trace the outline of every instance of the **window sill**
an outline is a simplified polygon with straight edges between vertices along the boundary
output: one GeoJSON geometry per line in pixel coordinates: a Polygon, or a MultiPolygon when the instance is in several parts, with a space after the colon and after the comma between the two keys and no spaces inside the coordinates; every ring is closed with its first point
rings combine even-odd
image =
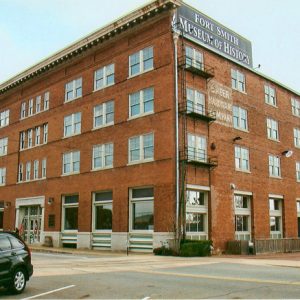
{"type": "Polygon", "coordinates": [[[242,91],[232,87],[232,90],[238,92],[243,93],[241,94],[247,95],[246,91],[242,91]]]}
{"type": "Polygon", "coordinates": [[[92,92],[94,93],[105,89],[106,88],[110,87],[114,85],[115,85],[115,81],[114,83],[107,85],[104,86],[100,88],[96,89],[94,87],[94,90],[92,92]]]}
{"type": "Polygon", "coordinates": [[[271,138],[268,137],[268,140],[275,142],[280,143],[280,140],[275,139],[271,138]]]}
{"type": "Polygon", "coordinates": [[[78,97],[67,100],[65,98],[64,103],[65,104],[71,102],[83,97],[82,95],[80,96],[78,96],[78,97]]]}
{"type": "Polygon", "coordinates": [[[49,108],[45,109],[44,109],[31,115],[28,115],[24,117],[20,117],[19,120],[20,121],[22,121],[34,116],[38,115],[49,110],[49,108]]]}
{"type": "Polygon", "coordinates": [[[62,174],[61,177],[72,176],[73,175],[77,175],[81,173],[79,172],[71,172],[73,173],[62,174]]]}
{"type": "Polygon", "coordinates": [[[281,180],[284,179],[280,176],[274,176],[270,175],[268,176],[272,179],[277,179],[281,180]]]}
{"type": "Polygon", "coordinates": [[[235,169],[235,171],[244,173],[249,174],[251,174],[251,171],[247,170],[239,169],[235,169]]]}
{"type": "Polygon", "coordinates": [[[113,166],[106,166],[108,167],[99,168],[95,168],[90,170],[90,172],[96,172],[100,171],[105,170],[113,169],[113,166]]]}
{"type": "Polygon", "coordinates": [[[105,234],[103,233],[111,234],[112,232],[113,231],[108,229],[98,230],[94,229],[92,232],[92,234],[105,234]]]}
{"type": "Polygon", "coordinates": [[[154,70],[154,67],[152,67],[152,68],[145,71],[143,71],[134,75],[129,75],[127,78],[128,80],[132,78],[136,77],[140,75],[142,75],[146,73],[150,72],[154,70]]]}
{"type": "Polygon", "coordinates": [[[154,159],[149,160],[151,159],[147,160],[143,160],[131,162],[128,163],[127,166],[131,166],[134,165],[147,163],[154,162],[154,159]]]}
{"type": "Polygon", "coordinates": [[[275,105],[267,102],[264,103],[267,104],[267,105],[272,107],[278,109],[278,106],[275,105]]]}
{"type": "Polygon", "coordinates": [[[35,148],[40,147],[47,144],[48,143],[42,143],[44,144],[39,144],[29,148],[21,149],[18,151],[22,152],[28,150],[34,149],[35,148]]]}
{"type": "Polygon", "coordinates": [[[95,131],[101,129],[115,125],[114,124],[114,122],[113,122],[111,123],[110,123],[100,126],[92,128],[91,132],[92,131],[95,131]]]}
{"type": "Polygon", "coordinates": [[[155,114],[154,113],[154,111],[150,112],[144,113],[134,116],[128,118],[127,121],[129,121],[140,118],[151,115],[155,114]]]}
{"type": "Polygon", "coordinates": [[[71,138],[77,136],[81,134],[81,133],[82,132],[78,133],[66,136],[62,137],[62,139],[66,139],[71,138]]]}
{"type": "Polygon", "coordinates": [[[7,156],[7,153],[3,154],[0,154],[0,158],[1,157],[7,156]]]}
{"type": "Polygon", "coordinates": [[[247,133],[249,133],[249,130],[248,129],[238,128],[233,126],[234,129],[247,133]]]}
{"type": "Polygon", "coordinates": [[[48,179],[45,177],[46,178],[41,178],[29,180],[19,181],[15,184],[20,184],[29,183],[41,181],[48,179]]]}

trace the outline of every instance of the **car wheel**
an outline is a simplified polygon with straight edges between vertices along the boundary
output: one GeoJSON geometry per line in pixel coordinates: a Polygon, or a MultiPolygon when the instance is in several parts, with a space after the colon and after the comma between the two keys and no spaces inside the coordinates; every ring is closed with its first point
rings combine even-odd
{"type": "Polygon", "coordinates": [[[13,293],[18,294],[22,292],[25,289],[26,285],[26,278],[25,273],[23,269],[18,269],[14,272],[13,276],[13,280],[12,280],[10,288],[13,293]]]}

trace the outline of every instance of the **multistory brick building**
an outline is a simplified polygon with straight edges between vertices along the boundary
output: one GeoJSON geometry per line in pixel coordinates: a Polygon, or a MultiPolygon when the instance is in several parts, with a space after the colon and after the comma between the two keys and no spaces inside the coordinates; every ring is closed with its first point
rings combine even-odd
{"type": "Polygon", "coordinates": [[[29,243],[44,243],[46,235],[52,237],[55,246],[116,250],[135,249],[150,250],[180,234],[191,239],[212,239],[216,247],[224,249],[227,241],[239,239],[252,241],[261,238],[299,237],[300,230],[300,95],[282,84],[256,71],[252,66],[251,43],[227,28],[178,0],[158,0],[127,15],[66,48],[0,85],[0,228],[8,231],[17,227],[29,243]]]}

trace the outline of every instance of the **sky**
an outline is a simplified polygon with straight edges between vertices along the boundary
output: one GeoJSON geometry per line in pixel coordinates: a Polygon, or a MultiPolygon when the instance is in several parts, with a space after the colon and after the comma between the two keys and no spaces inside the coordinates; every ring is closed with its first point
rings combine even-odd
{"type": "MultiPolygon", "coordinates": [[[[0,0],[0,84],[24,70],[88,34],[102,27],[136,8],[150,2],[145,0],[0,0]]],[[[186,0],[185,2],[248,39],[252,42],[253,60],[254,67],[261,65],[260,72],[276,80],[300,93],[300,60],[297,55],[300,49],[300,0],[186,0]]]]}

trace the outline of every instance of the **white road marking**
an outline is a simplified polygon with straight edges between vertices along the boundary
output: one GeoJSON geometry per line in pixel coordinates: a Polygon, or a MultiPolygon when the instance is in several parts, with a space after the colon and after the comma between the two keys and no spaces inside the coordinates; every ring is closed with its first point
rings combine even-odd
{"type": "Polygon", "coordinates": [[[152,299],[150,297],[146,297],[141,300],[147,300],[152,299]]]}
{"type": "Polygon", "coordinates": [[[38,297],[46,295],[57,292],[63,290],[70,288],[75,287],[75,285],[68,285],[70,286],[66,286],[58,289],[53,290],[43,293],[33,296],[22,299],[23,300],[33,299],[38,297]]]}

